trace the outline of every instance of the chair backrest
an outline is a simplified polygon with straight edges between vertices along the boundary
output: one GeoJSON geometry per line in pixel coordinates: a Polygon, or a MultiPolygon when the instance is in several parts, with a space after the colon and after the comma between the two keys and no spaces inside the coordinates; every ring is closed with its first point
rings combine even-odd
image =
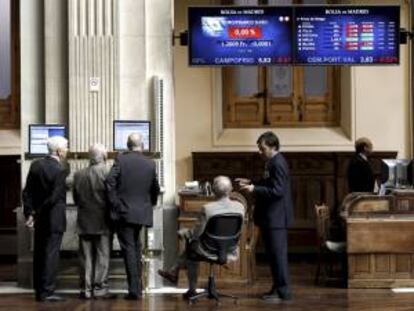
{"type": "Polygon", "coordinates": [[[315,205],[316,227],[317,231],[317,235],[319,246],[324,245],[328,238],[330,222],[330,213],[329,208],[327,205],[323,204],[321,205],[315,205]]]}
{"type": "Polygon", "coordinates": [[[213,216],[208,221],[205,229],[203,233],[200,237],[200,242],[205,249],[209,252],[218,256],[217,263],[222,264],[227,263],[227,255],[236,248],[241,234],[243,219],[242,215],[235,213],[227,213],[213,216]]]}

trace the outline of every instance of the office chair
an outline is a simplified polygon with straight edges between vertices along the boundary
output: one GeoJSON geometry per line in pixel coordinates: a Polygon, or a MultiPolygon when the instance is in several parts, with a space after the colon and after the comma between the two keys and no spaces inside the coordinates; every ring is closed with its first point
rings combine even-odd
{"type": "Polygon", "coordinates": [[[240,214],[233,214],[229,213],[214,216],[209,219],[205,229],[198,242],[200,247],[201,247],[209,253],[216,256],[208,258],[198,254],[196,261],[204,261],[209,263],[209,275],[208,286],[204,291],[193,296],[189,299],[189,304],[193,304],[198,298],[206,297],[209,299],[215,299],[217,304],[220,305],[220,298],[229,298],[234,299],[234,303],[237,303],[238,297],[219,293],[216,288],[215,276],[213,268],[215,264],[222,265],[227,264],[228,255],[237,248],[237,247],[241,233],[243,218],[240,214]]]}
{"type": "Polygon", "coordinates": [[[346,259],[347,261],[346,250],[346,242],[342,241],[338,242],[329,240],[330,222],[330,214],[329,207],[324,204],[320,205],[315,205],[316,226],[318,245],[317,270],[315,276],[315,285],[321,284],[321,277],[324,284],[331,275],[332,277],[332,271],[335,261],[339,261],[341,269],[341,281],[342,285],[346,286],[347,274],[346,259]]]}

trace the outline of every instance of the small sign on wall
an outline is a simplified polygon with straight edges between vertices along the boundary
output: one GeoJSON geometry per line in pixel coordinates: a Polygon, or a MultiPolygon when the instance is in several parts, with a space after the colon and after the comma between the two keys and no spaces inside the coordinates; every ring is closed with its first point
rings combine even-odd
{"type": "Polygon", "coordinates": [[[90,92],[99,92],[100,90],[100,78],[98,77],[90,77],[89,80],[89,88],[90,92]]]}

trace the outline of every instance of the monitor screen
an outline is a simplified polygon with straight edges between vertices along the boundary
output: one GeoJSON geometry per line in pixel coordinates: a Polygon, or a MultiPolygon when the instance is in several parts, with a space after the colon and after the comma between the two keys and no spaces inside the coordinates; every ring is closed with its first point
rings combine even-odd
{"type": "Polygon", "coordinates": [[[296,45],[294,59],[295,64],[312,65],[339,65],[343,64],[358,65],[399,64],[399,56],[400,6],[297,6],[295,10],[295,37],[294,41],[296,45]]]}
{"type": "Polygon", "coordinates": [[[43,156],[48,154],[47,142],[48,138],[55,136],[59,136],[66,137],[66,128],[64,125],[54,124],[30,124],[29,127],[29,154],[33,156],[43,156]]]}
{"type": "Polygon", "coordinates": [[[123,151],[127,150],[127,142],[128,136],[132,133],[139,133],[143,136],[144,150],[145,151],[149,152],[150,150],[151,125],[150,121],[124,121],[116,120],[114,122],[113,135],[114,133],[113,148],[116,151],[123,151]]]}
{"type": "Polygon", "coordinates": [[[395,159],[382,159],[381,162],[381,174],[380,178],[381,184],[383,184],[387,187],[391,188],[395,187],[396,181],[396,174],[397,160],[395,159]]]}
{"type": "Polygon", "coordinates": [[[189,30],[189,65],[203,66],[220,65],[226,66],[233,65],[264,65],[287,64],[292,63],[292,7],[244,7],[235,6],[231,7],[190,7],[188,12],[189,30]]]}

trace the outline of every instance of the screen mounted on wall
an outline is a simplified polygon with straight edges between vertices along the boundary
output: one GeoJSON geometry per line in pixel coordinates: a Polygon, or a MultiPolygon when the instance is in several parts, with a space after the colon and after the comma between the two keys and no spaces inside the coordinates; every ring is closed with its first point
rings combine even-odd
{"type": "Polygon", "coordinates": [[[142,137],[143,145],[143,151],[149,152],[151,148],[151,121],[121,120],[115,120],[113,124],[113,135],[114,133],[113,142],[113,147],[114,151],[124,151],[128,150],[127,145],[128,136],[133,133],[140,133],[142,137]]]}
{"type": "Polygon", "coordinates": [[[220,65],[224,66],[237,65],[280,65],[292,63],[292,7],[246,7],[235,6],[231,7],[190,7],[188,12],[189,26],[189,65],[202,66],[220,65]]]}
{"type": "Polygon", "coordinates": [[[66,137],[66,129],[65,125],[57,124],[29,124],[29,155],[34,156],[43,156],[48,154],[47,142],[50,137],[57,136],[66,137]]]}
{"type": "Polygon", "coordinates": [[[399,64],[399,44],[400,6],[296,6],[295,11],[294,36],[295,50],[294,63],[300,65],[340,65],[344,64],[357,65],[399,64]]]}

